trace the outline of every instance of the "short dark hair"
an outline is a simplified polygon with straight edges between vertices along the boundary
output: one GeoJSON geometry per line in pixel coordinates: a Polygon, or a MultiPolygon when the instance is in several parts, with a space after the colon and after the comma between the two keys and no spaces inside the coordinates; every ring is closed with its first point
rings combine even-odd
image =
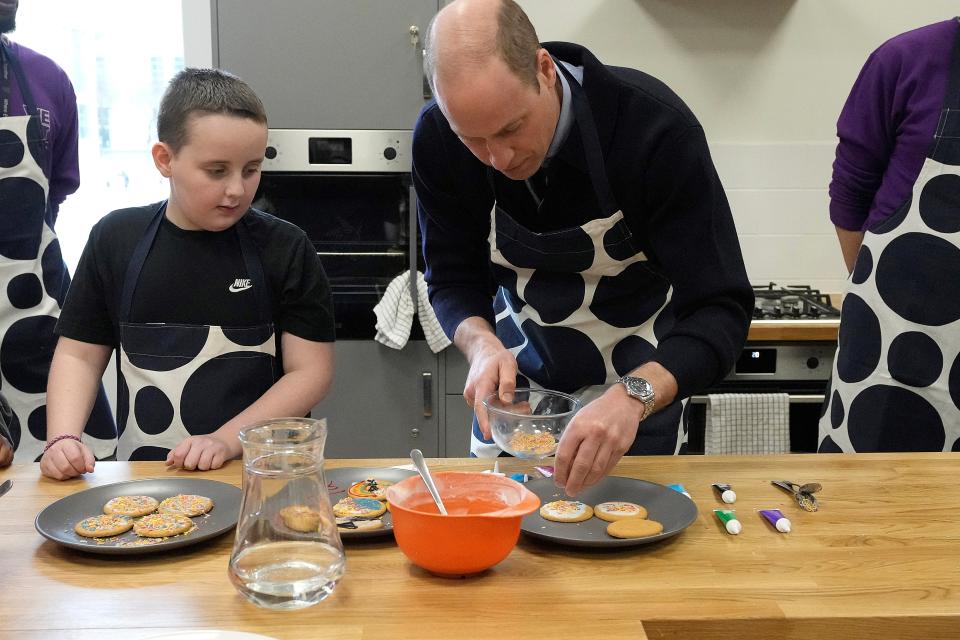
{"type": "Polygon", "coordinates": [[[250,119],[265,125],[267,121],[266,111],[260,99],[249,85],[236,76],[223,70],[206,68],[185,68],[172,78],[161,100],[157,120],[158,139],[177,152],[187,143],[187,123],[192,114],[225,114],[250,119]]]}
{"type": "MultiPolygon", "coordinates": [[[[539,90],[537,56],[537,52],[541,47],[536,31],[529,18],[520,6],[512,0],[501,0],[497,15],[497,30],[494,43],[482,43],[476,42],[464,43],[464,49],[460,52],[466,54],[468,58],[476,62],[482,62],[495,55],[501,58],[510,70],[523,82],[539,90]]],[[[424,61],[425,73],[431,89],[435,91],[434,79],[437,63],[437,53],[432,41],[436,15],[427,30],[424,61]]]]}

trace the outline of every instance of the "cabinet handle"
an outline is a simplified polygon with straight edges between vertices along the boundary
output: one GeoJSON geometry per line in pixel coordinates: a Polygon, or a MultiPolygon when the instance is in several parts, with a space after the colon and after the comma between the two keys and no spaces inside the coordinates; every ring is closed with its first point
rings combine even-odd
{"type": "Polygon", "coordinates": [[[422,372],[423,407],[423,417],[432,417],[432,386],[432,372],[422,372]]]}
{"type": "Polygon", "coordinates": [[[411,438],[415,439],[419,438],[420,433],[420,429],[418,428],[412,428],[410,432],[411,436],[411,438]]]}

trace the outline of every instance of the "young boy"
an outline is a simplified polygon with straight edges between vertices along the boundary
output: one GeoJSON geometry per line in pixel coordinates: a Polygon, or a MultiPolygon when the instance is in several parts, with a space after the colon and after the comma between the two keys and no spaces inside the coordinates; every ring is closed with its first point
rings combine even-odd
{"type": "Polygon", "coordinates": [[[111,212],[92,229],[56,329],[59,337],[48,381],[48,441],[41,462],[42,474],[61,480],[94,470],[94,457],[79,437],[104,370],[114,348],[118,358],[118,460],[166,460],[167,464],[186,469],[212,470],[242,453],[237,435],[241,427],[266,418],[305,415],[328,391],[332,378],[334,327],[329,287],[314,248],[299,228],[250,207],[259,183],[267,136],[265,108],[250,87],[234,76],[212,69],[185,69],[172,80],[159,106],[157,143],[151,150],[156,167],[171,185],[167,202],[111,212]]]}

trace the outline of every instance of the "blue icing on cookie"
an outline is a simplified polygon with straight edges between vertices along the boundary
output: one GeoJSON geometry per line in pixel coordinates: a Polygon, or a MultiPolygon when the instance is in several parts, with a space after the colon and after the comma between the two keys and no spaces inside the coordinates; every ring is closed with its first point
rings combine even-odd
{"type": "Polygon", "coordinates": [[[383,506],[383,503],[375,499],[369,498],[353,498],[354,503],[358,509],[380,510],[383,506]]]}

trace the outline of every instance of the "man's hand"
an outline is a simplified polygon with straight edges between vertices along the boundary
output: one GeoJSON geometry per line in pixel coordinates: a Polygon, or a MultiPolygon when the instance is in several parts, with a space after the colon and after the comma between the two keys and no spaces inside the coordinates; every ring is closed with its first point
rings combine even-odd
{"type": "Polygon", "coordinates": [[[44,453],[40,461],[40,470],[43,475],[58,480],[64,480],[94,471],[95,459],[91,450],[84,444],[72,439],[64,439],[57,442],[44,453]]]}
{"type": "Polygon", "coordinates": [[[515,357],[494,337],[473,350],[470,359],[470,367],[464,390],[465,401],[474,408],[481,431],[487,440],[491,437],[487,414],[482,401],[496,392],[503,402],[512,402],[516,385],[517,365],[515,357]]]}
{"type": "Polygon", "coordinates": [[[13,461],[14,453],[12,445],[8,442],[6,438],[0,435],[0,467],[5,467],[10,465],[13,461]]]}
{"type": "Polygon", "coordinates": [[[171,467],[180,468],[186,470],[198,470],[203,471],[217,469],[223,466],[226,461],[238,455],[236,451],[241,447],[237,441],[235,449],[215,434],[188,437],[171,450],[166,459],[166,464],[171,467]]]}
{"type": "Polygon", "coordinates": [[[628,396],[622,385],[616,383],[601,396],[588,404],[576,414],[562,435],[556,457],[554,479],[557,486],[564,488],[567,495],[574,496],[585,487],[589,487],[608,475],[634,441],[644,407],[641,402],[628,396]]]}

